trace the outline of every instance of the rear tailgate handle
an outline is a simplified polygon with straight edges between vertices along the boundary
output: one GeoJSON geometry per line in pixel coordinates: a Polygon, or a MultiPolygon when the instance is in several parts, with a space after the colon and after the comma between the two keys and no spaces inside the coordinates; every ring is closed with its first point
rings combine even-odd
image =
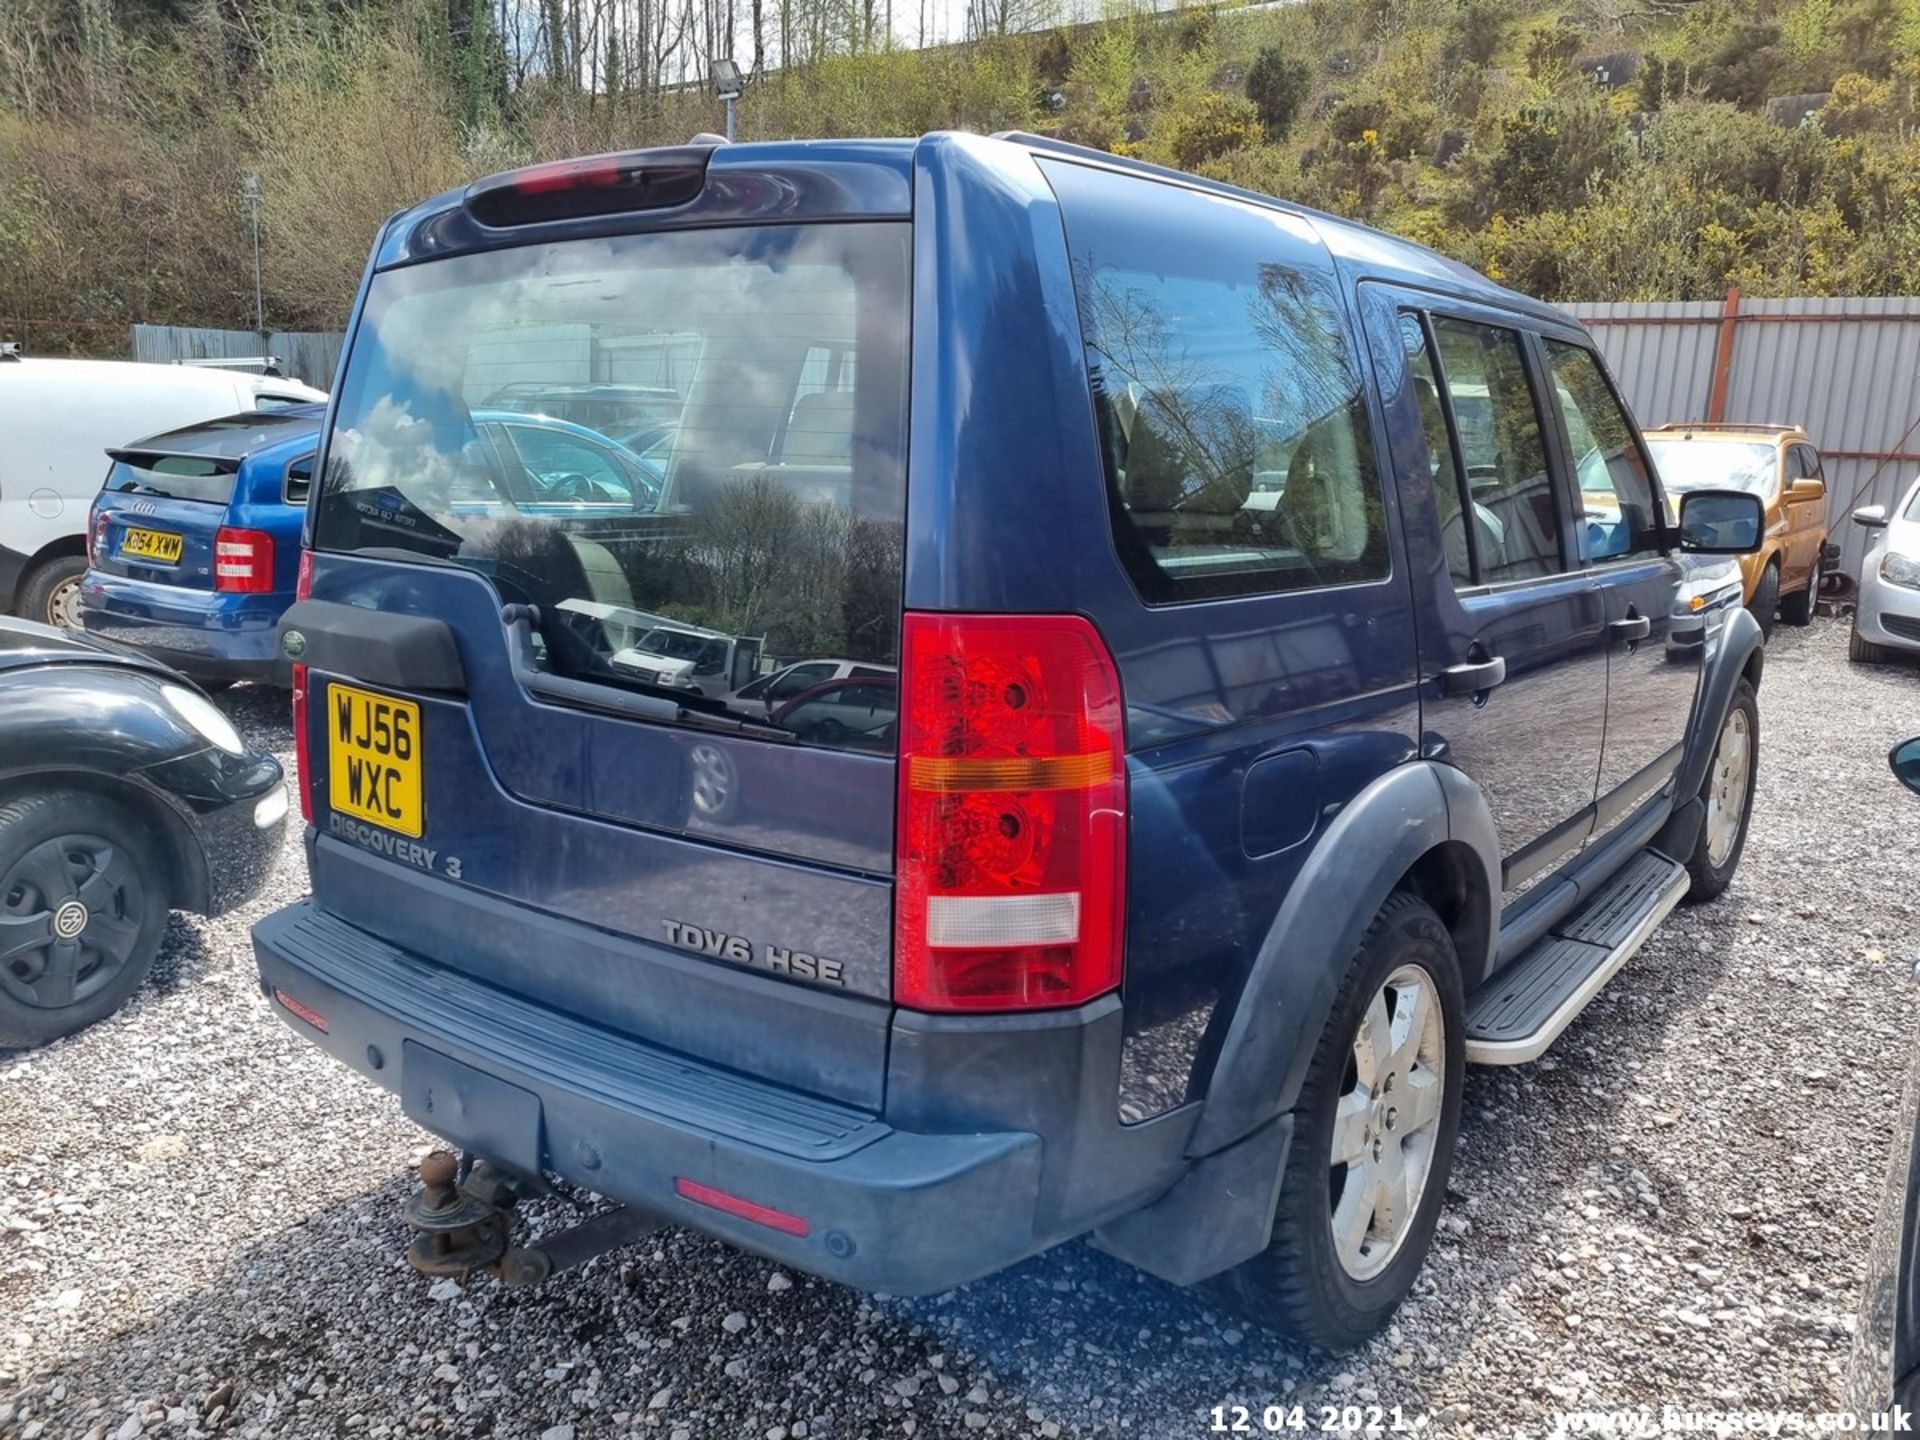
{"type": "Polygon", "coordinates": [[[446,622],[432,617],[382,611],[328,601],[310,599],[298,601],[283,614],[279,627],[282,654],[288,659],[328,672],[392,688],[464,695],[469,688],[453,631],[446,622]]]}

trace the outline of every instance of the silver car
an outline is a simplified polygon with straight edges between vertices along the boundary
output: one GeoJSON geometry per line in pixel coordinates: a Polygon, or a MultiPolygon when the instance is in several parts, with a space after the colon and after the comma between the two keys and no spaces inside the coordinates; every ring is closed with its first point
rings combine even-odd
{"type": "Polygon", "coordinates": [[[1869,664],[1890,661],[1902,654],[1920,651],[1920,481],[1918,477],[1902,495],[1890,515],[1886,506],[1866,506],[1853,511],[1854,522],[1876,533],[1861,563],[1858,600],[1850,643],[1850,659],[1869,664]]]}

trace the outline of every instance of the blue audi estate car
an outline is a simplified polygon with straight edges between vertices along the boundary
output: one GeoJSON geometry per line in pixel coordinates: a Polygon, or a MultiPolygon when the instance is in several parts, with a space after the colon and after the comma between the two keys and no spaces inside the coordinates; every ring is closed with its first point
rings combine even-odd
{"type": "Polygon", "coordinates": [[[1745,553],[1760,540],[1755,497],[1694,490],[1670,513],[1638,429],[1580,325],[1425,250],[1278,200],[1029,135],[713,146],[615,154],[495,175],[394,217],[375,242],[320,451],[301,600],[285,616],[313,894],[255,927],[263,991],[299,1033],[384,1087],[457,1152],[433,1155],[405,1215],[418,1269],[528,1282],[668,1222],[859,1288],[937,1292],[1079,1237],[1179,1284],[1214,1280],[1263,1319],[1324,1345],[1351,1346],[1383,1325],[1415,1280],[1446,1195],[1467,1063],[1522,1064],[1542,1054],[1681,900],[1719,895],[1740,863],[1758,758],[1760,634],[1737,607],[1688,630],[1682,553],[1745,553]],[[677,396],[658,484],[563,507],[512,504],[517,477],[480,439],[490,398],[604,378],[677,396]],[[752,677],[695,689],[619,660],[641,624],[748,642],[759,674],[821,655],[883,675],[795,707],[736,698],[752,677]],[[559,1236],[517,1241],[512,1201],[557,1178],[622,1204],[559,1236]]]}
{"type": "Polygon", "coordinates": [[[167,432],[109,452],[112,466],[91,511],[89,566],[80,590],[81,623],[88,634],[137,648],[203,683],[285,679],[275,627],[294,597],[304,510],[324,407],[305,404],[276,410],[246,412],[167,432]]]}
{"type": "MultiPolygon", "coordinates": [[[[285,682],[288,664],[279,654],[277,625],[294,596],[307,497],[323,406],[304,406],[228,417],[164,434],[111,453],[113,468],[93,509],[91,563],[81,589],[82,623],[88,632],[142,649],[207,684],[247,679],[285,682]]],[[[656,497],[663,477],[657,464],[593,430],[550,415],[497,410],[475,411],[476,443],[490,449],[492,470],[513,477],[512,486],[462,493],[456,480],[449,502],[467,514],[495,510],[580,516],[608,506],[630,511],[636,498],[656,497]]]]}

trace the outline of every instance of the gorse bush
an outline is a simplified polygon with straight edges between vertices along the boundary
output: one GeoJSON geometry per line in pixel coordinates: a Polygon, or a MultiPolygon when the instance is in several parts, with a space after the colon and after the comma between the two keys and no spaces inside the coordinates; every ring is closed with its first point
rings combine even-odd
{"type": "MultiPolygon", "coordinates": [[[[863,0],[781,0],[751,6],[739,44],[762,60],[738,112],[741,139],[1044,127],[1066,138],[1187,168],[1383,225],[1551,299],[1713,297],[1735,282],[1756,293],[1903,293],[1920,283],[1920,0],[1717,0],[1631,5],[1615,0],[1314,0],[1273,8],[1116,8],[1100,22],[1048,28],[1050,0],[972,5],[973,39],[916,49],[888,38],[916,33],[907,8],[863,0]],[[1608,91],[1588,77],[1598,67],[1628,83],[1608,91]],[[1813,96],[1774,113],[1769,100],[1813,96]]],[[[301,0],[0,1],[0,329],[39,351],[123,352],[128,321],[250,325],[252,251],[241,177],[257,173],[263,194],[267,316],[272,326],[339,326],[384,215],[479,174],[532,160],[668,142],[720,127],[720,108],[697,79],[716,44],[693,0],[649,0],[643,25],[611,30],[580,0],[301,0]]]]}

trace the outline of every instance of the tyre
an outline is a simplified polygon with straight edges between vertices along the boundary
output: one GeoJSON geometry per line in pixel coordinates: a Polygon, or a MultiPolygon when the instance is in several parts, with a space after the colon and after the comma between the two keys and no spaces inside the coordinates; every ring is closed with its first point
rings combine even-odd
{"type": "Polygon", "coordinates": [[[1824,573],[1820,558],[1816,556],[1806,588],[1782,599],[1779,606],[1779,616],[1784,623],[1798,627],[1809,625],[1814,617],[1819,588],[1824,573]]]}
{"type": "Polygon", "coordinates": [[[1764,639],[1769,639],[1774,629],[1780,602],[1779,590],[1780,576],[1778,564],[1769,562],[1747,607],[1759,624],[1764,639]]]}
{"type": "Polygon", "coordinates": [[[83,556],[55,556],[29,569],[21,581],[16,603],[16,613],[22,618],[75,630],[81,629],[79,590],[80,582],[87,569],[87,562],[83,556]]]}
{"type": "Polygon", "coordinates": [[[119,806],[85,791],[50,790],[0,805],[0,1046],[34,1046],[72,1033],[112,1014],[146,978],[164,933],[168,908],[163,866],[153,847],[152,830],[119,806]]]}
{"type": "Polygon", "coordinates": [[[1857,620],[1855,627],[1850,631],[1849,644],[1849,658],[1852,662],[1864,664],[1892,664],[1899,656],[1899,652],[1889,647],[1864,640],[1857,629],[1857,620]]]}
{"type": "Polygon", "coordinates": [[[1746,841],[1757,774],[1759,716],[1755,691],[1746,680],[1739,681],[1720,732],[1701,793],[1707,812],[1693,851],[1686,864],[1692,883],[1685,899],[1691,904],[1715,899],[1727,888],[1740,862],[1746,841]]]}
{"type": "Polygon", "coordinates": [[[1432,907],[1412,894],[1394,894],[1378,913],[1352,958],[1310,1066],[1294,1115],[1294,1129],[1268,1249],[1221,1277],[1233,1303],[1263,1323],[1329,1349],[1350,1349],[1381,1329],[1409,1291],[1424,1260],[1444,1199],[1459,1123],[1464,1072],[1464,1003],[1458,962],[1450,934],[1432,907]]]}

